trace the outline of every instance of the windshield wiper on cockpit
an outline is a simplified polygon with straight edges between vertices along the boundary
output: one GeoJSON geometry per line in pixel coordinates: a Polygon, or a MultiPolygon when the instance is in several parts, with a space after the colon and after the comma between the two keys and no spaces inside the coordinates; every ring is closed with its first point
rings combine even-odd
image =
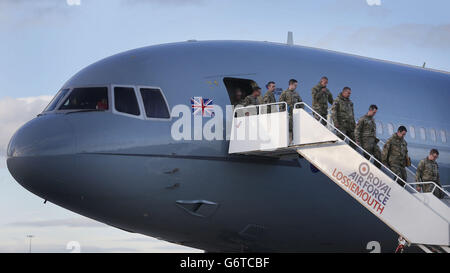
{"type": "Polygon", "coordinates": [[[102,109],[79,109],[81,110],[76,110],[65,113],[68,114],[77,113],[84,112],[104,112],[108,110],[102,109]]]}

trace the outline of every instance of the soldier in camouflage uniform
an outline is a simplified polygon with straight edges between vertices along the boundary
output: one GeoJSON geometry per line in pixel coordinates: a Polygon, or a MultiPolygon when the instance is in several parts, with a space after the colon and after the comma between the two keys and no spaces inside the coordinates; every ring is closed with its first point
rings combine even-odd
{"type": "Polygon", "coordinates": [[[235,92],[234,93],[234,100],[233,104],[235,108],[236,106],[240,105],[241,107],[244,106],[244,99],[242,99],[242,92],[240,88],[236,88],[235,92]]]}
{"type": "MultiPolygon", "coordinates": [[[[439,173],[439,168],[436,159],[438,158],[439,154],[438,150],[432,149],[429,154],[425,159],[421,160],[417,168],[416,175],[416,182],[435,182],[441,188],[439,173]]],[[[421,187],[423,192],[431,192],[434,185],[430,184],[423,184],[421,187]]],[[[443,198],[443,194],[440,189],[435,189],[434,194],[436,196],[439,198],[443,198]]]]}
{"type": "Polygon", "coordinates": [[[259,86],[255,86],[252,88],[253,90],[252,94],[247,96],[244,100],[244,106],[254,105],[258,105],[263,104],[263,100],[261,96],[261,89],[259,86]]]}
{"type": "MultiPolygon", "coordinates": [[[[295,91],[298,85],[298,81],[294,79],[290,79],[292,80],[289,80],[289,86],[287,90],[283,91],[281,95],[280,94],[279,102],[286,102],[288,108],[289,116],[289,131],[290,141],[292,140],[293,120],[292,118],[293,110],[295,103],[302,102],[302,100],[299,94],[295,91]]],[[[285,105],[283,104],[281,105],[280,106],[280,110],[283,111],[285,110],[285,105]]],[[[301,105],[300,107],[301,109],[305,106],[301,105]]]]}
{"type": "MultiPolygon", "coordinates": [[[[376,115],[378,109],[376,105],[371,105],[367,114],[360,118],[356,126],[355,131],[355,139],[356,143],[362,147],[366,151],[374,156],[377,160],[381,161],[381,152],[377,144],[379,140],[376,137],[376,124],[374,119],[375,113],[376,115]]],[[[364,155],[368,160],[370,157],[370,155],[366,154],[364,155]]],[[[375,161],[375,165],[378,165],[375,161]]]]}
{"type": "MultiPolygon", "coordinates": [[[[263,98],[264,105],[265,104],[275,103],[276,101],[274,93],[275,88],[275,82],[271,81],[266,84],[266,86],[267,90],[263,98]]],[[[276,105],[270,105],[270,106],[263,109],[261,110],[268,112],[266,113],[270,113],[272,112],[271,110],[273,107],[274,111],[275,112],[276,112],[275,109],[276,105]]]]}
{"type": "MultiPolygon", "coordinates": [[[[407,144],[404,138],[407,132],[406,128],[403,126],[398,127],[398,131],[391,136],[384,145],[382,153],[382,163],[387,166],[390,170],[401,178],[405,181],[407,181],[407,176],[406,172],[405,167],[409,165],[409,161],[408,153],[407,144]]],[[[397,182],[403,187],[404,183],[400,181],[397,182]]]]}
{"type": "MultiPolygon", "coordinates": [[[[343,134],[347,135],[350,139],[354,140],[355,121],[354,116],[353,103],[350,99],[351,91],[350,87],[344,87],[343,90],[334,101],[331,110],[331,116],[335,127],[340,130],[343,134]]],[[[338,136],[343,139],[345,137],[338,133],[338,136]]]]}
{"type": "MultiPolygon", "coordinates": [[[[333,104],[333,97],[331,93],[327,87],[328,82],[328,78],[324,76],[317,85],[312,88],[312,97],[313,101],[312,106],[313,110],[315,111],[321,116],[325,119],[327,119],[328,111],[328,103],[333,104]]],[[[314,113],[314,117],[318,120],[320,120],[320,117],[314,113]]],[[[322,124],[326,126],[326,121],[322,120],[322,124]]]]}
{"type": "Polygon", "coordinates": [[[263,98],[264,104],[273,103],[277,102],[276,101],[274,93],[274,91],[276,87],[275,82],[271,81],[266,85],[267,91],[263,98]]]}

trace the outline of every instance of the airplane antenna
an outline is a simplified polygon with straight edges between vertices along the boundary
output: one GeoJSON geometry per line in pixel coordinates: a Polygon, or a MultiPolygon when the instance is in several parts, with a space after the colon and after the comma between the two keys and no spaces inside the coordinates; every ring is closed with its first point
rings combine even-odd
{"type": "Polygon", "coordinates": [[[36,237],[33,235],[28,235],[25,237],[29,238],[29,253],[31,253],[31,242],[32,238],[36,237]]]}
{"type": "Polygon", "coordinates": [[[288,31],[287,40],[287,45],[294,45],[293,40],[293,33],[294,32],[288,31]]]}

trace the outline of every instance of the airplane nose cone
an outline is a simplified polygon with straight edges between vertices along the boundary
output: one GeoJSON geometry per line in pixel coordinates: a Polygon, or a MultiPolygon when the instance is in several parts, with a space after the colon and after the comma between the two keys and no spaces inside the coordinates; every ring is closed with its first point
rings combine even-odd
{"type": "Polygon", "coordinates": [[[14,135],[10,141],[7,151],[7,165],[10,172],[17,182],[30,191],[42,197],[46,195],[53,187],[55,180],[60,179],[64,173],[70,172],[75,165],[72,158],[75,151],[75,138],[73,130],[65,118],[65,115],[60,114],[58,115],[44,115],[36,118],[30,121],[20,128],[14,135]]]}

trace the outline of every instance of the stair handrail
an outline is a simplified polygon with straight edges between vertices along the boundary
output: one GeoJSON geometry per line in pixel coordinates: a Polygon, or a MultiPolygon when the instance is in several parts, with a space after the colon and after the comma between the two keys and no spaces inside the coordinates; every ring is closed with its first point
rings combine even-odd
{"type": "MultiPolygon", "coordinates": [[[[381,143],[381,146],[384,146],[385,142],[382,140],[378,138],[379,142],[378,140],[377,146],[378,144],[380,148],[381,149],[383,148],[381,147],[380,146],[381,143]]],[[[405,167],[406,171],[408,171],[411,175],[415,176],[415,173],[407,167],[405,167]]],[[[331,117],[331,108],[328,108],[327,111],[327,115],[330,115],[331,117]]],[[[413,170],[417,170],[417,167],[413,164],[411,162],[411,166],[409,166],[415,169],[413,170]]],[[[331,125],[334,125],[331,120],[330,126],[331,125]]]]}
{"type": "MultiPolygon", "coordinates": [[[[275,102],[273,103],[264,104],[254,105],[243,106],[241,105],[236,105],[233,110],[233,119],[236,118],[236,111],[243,111],[246,109],[256,108],[258,110],[256,114],[256,115],[260,115],[261,114],[259,110],[262,107],[266,107],[272,105],[279,105],[283,104],[285,105],[285,109],[287,109],[287,103],[285,102],[275,102]]],[[[280,110],[278,107],[277,112],[282,112],[285,110],[280,110]]],[[[267,111],[266,113],[262,113],[264,114],[268,114],[267,111]]],[[[271,109],[272,111],[272,108],[271,109]]]]}
{"type": "Polygon", "coordinates": [[[431,191],[423,192],[421,193],[434,193],[436,189],[439,189],[448,196],[450,197],[449,193],[444,189],[442,189],[446,187],[447,186],[443,186],[442,188],[434,182],[432,181],[427,181],[423,182],[411,182],[407,184],[414,185],[423,185],[430,184],[434,187],[433,188],[431,191]]]}
{"type": "MultiPolygon", "coordinates": [[[[324,127],[331,131],[329,128],[330,127],[335,130],[339,133],[344,136],[344,137],[343,141],[347,143],[346,140],[354,145],[364,153],[370,155],[369,159],[369,163],[372,160],[378,163],[382,168],[386,169],[389,173],[395,177],[394,182],[398,182],[399,180],[404,183],[402,187],[405,188],[406,186],[413,191],[417,193],[421,193],[415,189],[417,188],[411,186],[410,184],[406,182],[381,162],[377,159],[371,154],[365,150],[359,145],[345,134],[343,133],[332,124],[326,119],[319,114],[307,104],[303,102],[299,102],[294,104],[294,109],[297,109],[297,105],[301,105],[305,106],[315,114],[321,118],[317,122],[325,121],[329,127],[324,127]]],[[[429,182],[435,184],[435,187],[439,188],[440,190],[450,197],[450,194],[433,182],[429,182]]],[[[421,201],[424,202],[424,201],[417,198],[421,201]]]]}
{"type": "MultiPolygon", "coordinates": [[[[450,196],[449,192],[444,188],[450,187],[450,185],[444,185],[440,186],[435,183],[436,182],[430,181],[422,182],[418,182],[414,181],[416,182],[408,182],[408,184],[412,185],[429,184],[433,184],[433,190],[430,192],[433,193],[436,189],[440,189],[442,193],[443,192],[448,196],[450,196]]],[[[415,177],[416,173],[413,172],[413,171],[406,167],[405,169],[412,175],[415,177]]],[[[417,168],[412,162],[410,167],[413,167],[417,172],[417,168]]],[[[379,138],[379,143],[384,145],[386,143],[380,139],[379,138]]]]}

